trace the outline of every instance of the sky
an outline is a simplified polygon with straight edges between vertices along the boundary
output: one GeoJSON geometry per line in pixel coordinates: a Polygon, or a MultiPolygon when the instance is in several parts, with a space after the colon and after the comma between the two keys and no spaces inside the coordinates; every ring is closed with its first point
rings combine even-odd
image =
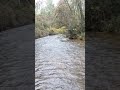
{"type": "MultiPolygon", "coordinates": [[[[36,5],[36,12],[35,10],[36,14],[40,12],[41,8],[47,7],[46,6],[46,1],[48,0],[35,0],[35,3],[39,5],[36,5]],[[42,4],[41,5],[41,3],[42,3],[42,4]]],[[[57,6],[57,3],[61,0],[53,0],[54,7],[55,6],[57,6]]]]}
{"type": "MultiPolygon", "coordinates": [[[[60,0],[53,0],[53,4],[56,6],[59,1],[60,0]]],[[[41,1],[46,2],[46,0],[35,0],[35,2],[41,1]]]]}
{"type": "Polygon", "coordinates": [[[53,0],[53,4],[56,6],[59,1],[60,0],[53,0]]]}

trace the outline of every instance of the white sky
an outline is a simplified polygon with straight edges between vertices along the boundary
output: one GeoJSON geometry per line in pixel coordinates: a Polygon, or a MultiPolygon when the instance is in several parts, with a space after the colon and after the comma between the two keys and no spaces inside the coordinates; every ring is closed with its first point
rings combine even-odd
{"type": "MultiPolygon", "coordinates": [[[[53,0],[53,4],[56,6],[59,1],[60,0],[53,0]]],[[[46,2],[46,0],[35,0],[35,2],[42,1],[42,2],[46,2]]]]}
{"type": "Polygon", "coordinates": [[[53,4],[56,6],[59,1],[60,0],[53,0],[53,4]]]}

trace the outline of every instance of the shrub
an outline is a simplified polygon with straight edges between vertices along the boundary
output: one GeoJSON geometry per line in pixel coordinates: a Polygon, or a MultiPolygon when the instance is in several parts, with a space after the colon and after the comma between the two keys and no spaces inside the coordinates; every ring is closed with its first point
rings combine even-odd
{"type": "Polygon", "coordinates": [[[58,29],[53,27],[48,29],[49,35],[62,34],[64,34],[66,31],[66,27],[64,26],[60,28],[58,28],[58,29]]]}
{"type": "Polygon", "coordinates": [[[46,30],[42,30],[36,27],[35,30],[35,38],[39,38],[49,35],[49,34],[46,30]]]}
{"type": "Polygon", "coordinates": [[[0,12],[0,22],[1,20],[0,25],[0,31],[2,31],[7,30],[7,29],[16,27],[32,23],[34,22],[34,10],[33,10],[30,8],[26,6],[20,7],[21,6],[17,7],[19,6],[13,7],[15,5],[11,5],[11,2],[10,5],[9,5],[5,7],[1,5],[0,12]]]}
{"type": "Polygon", "coordinates": [[[112,19],[111,19],[106,23],[105,24],[103,30],[103,31],[112,32],[120,32],[120,16],[116,16],[118,17],[112,17],[112,19]]]}

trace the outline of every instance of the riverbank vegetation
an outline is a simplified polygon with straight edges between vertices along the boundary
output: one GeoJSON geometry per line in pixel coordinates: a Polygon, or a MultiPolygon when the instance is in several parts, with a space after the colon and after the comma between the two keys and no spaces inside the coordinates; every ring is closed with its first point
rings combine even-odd
{"type": "Polygon", "coordinates": [[[83,39],[84,39],[85,35],[85,5],[84,0],[58,0],[58,3],[56,4],[53,3],[54,0],[37,0],[35,4],[35,9],[36,13],[35,18],[35,32],[36,38],[42,37],[48,35],[61,34],[65,34],[68,38],[73,39],[78,39],[76,38],[83,39]]]}
{"type": "Polygon", "coordinates": [[[20,26],[26,25],[32,23],[34,23],[34,10],[35,12],[34,7],[34,0],[1,0],[0,3],[0,31],[4,31],[8,29],[20,26]]]}
{"type": "Polygon", "coordinates": [[[86,32],[88,31],[93,32],[91,31],[96,32],[120,32],[120,8],[119,10],[120,6],[120,1],[118,0],[113,0],[115,1],[111,0],[91,0],[93,1],[86,0],[86,21],[88,20],[90,21],[86,22],[86,32]]]}

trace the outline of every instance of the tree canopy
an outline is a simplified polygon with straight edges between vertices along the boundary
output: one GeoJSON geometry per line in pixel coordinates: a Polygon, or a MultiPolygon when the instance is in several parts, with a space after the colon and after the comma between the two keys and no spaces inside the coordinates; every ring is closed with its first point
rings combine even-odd
{"type": "MultiPolygon", "coordinates": [[[[85,29],[85,5],[84,0],[59,0],[58,4],[57,5],[56,7],[52,2],[52,0],[46,0],[46,6],[42,7],[42,5],[40,5],[44,2],[37,2],[36,5],[36,26],[42,27],[38,29],[40,29],[44,26],[45,31],[49,26],[49,28],[52,27],[57,28],[57,29],[62,27],[66,27],[68,36],[71,38],[76,38],[77,36],[84,35],[85,29]],[[39,15],[38,13],[39,11],[39,15]]],[[[38,30],[37,28],[36,30],[38,30]]]]}

